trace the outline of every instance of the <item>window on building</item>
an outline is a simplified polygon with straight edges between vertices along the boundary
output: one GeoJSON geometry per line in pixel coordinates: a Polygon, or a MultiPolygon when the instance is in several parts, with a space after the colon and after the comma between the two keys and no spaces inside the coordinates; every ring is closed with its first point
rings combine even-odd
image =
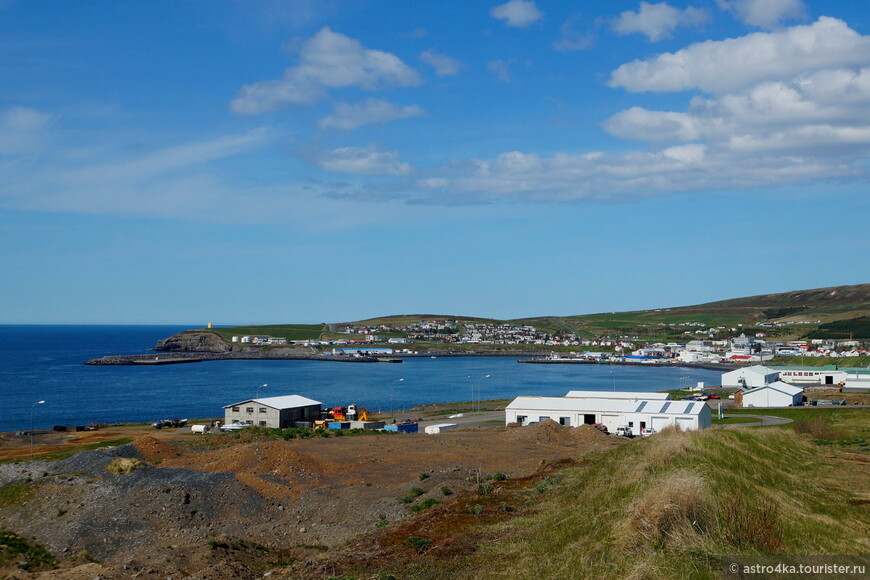
{"type": "Polygon", "coordinates": [[[559,424],[563,426],[570,426],[570,417],[560,417],[559,420],[559,424]]]}
{"type": "Polygon", "coordinates": [[[237,406],[233,406],[232,409],[233,412],[239,412],[240,408],[237,406]]]}
{"type": "Polygon", "coordinates": [[[263,420],[262,420],[259,422],[260,426],[264,426],[264,428],[267,424],[267,421],[263,420]]]}
{"type": "Polygon", "coordinates": [[[521,415],[517,415],[516,420],[516,422],[520,424],[524,424],[527,418],[527,416],[521,415]]]}
{"type": "Polygon", "coordinates": [[[248,413],[252,413],[254,412],[254,408],[252,407],[246,407],[246,412],[248,413]]]}
{"type": "Polygon", "coordinates": [[[259,407],[259,412],[262,413],[266,413],[267,411],[267,409],[262,407],[260,409],[259,407]]]}

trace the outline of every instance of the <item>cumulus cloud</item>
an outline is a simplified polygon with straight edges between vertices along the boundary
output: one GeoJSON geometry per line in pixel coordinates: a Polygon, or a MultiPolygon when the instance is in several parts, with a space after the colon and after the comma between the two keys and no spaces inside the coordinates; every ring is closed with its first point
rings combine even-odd
{"type": "Polygon", "coordinates": [[[231,110],[240,114],[257,114],[277,110],[286,106],[311,104],[325,98],[329,90],[354,87],[369,91],[416,85],[420,82],[417,73],[396,56],[390,53],[366,48],[358,41],[325,27],[301,46],[297,65],[286,69],[281,79],[263,81],[244,86],[230,105],[231,110]]]}
{"type": "Polygon", "coordinates": [[[620,14],[613,23],[613,29],[617,34],[624,35],[639,33],[644,34],[650,41],[654,42],[671,37],[674,31],[680,26],[698,26],[707,22],[710,17],[706,10],[693,7],[687,7],[682,11],[665,3],[653,4],[641,2],[638,11],[626,11],[620,14]]]}
{"type": "Polygon", "coordinates": [[[373,147],[362,148],[354,147],[343,147],[321,154],[318,159],[318,163],[321,168],[327,171],[359,175],[373,175],[396,176],[409,174],[414,170],[409,164],[399,161],[399,154],[394,151],[380,151],[373,147]]]}
{"type": "Polygon", "coordinates": [[[490,13],[493,18],[504,21],[506,25],[513,27],[525,28],[544,17],[533,1],[519,0],[510,0],[509,2],[497,6],[491,9],[490,13]]]}
{"type": "Polygon", "coordinates": [[[35,109],[15,105],[0,112],[0,155],[12,155],[32,152],[38,148],[44,137],[45,133],[51,122],[50,116],[35,109]]]}
{"type": "Polygon", "coordinates": [[[711,93],[725,93],[746,88],[764,80],[783,80],[803,72],[839,66],[852,66],[867,63],[870,58],[870,37],[862,36],[853,30],[843,21],[828,17],[822,17],[814,23],[773,32],[759,32],[737,38],[693,44],[674,53],[665,53],[644,61],[638,60],[622,65],[611,73],[610,86],[621,87],[633,92],[666,92],[696,89],[711,93]]]}
{"type": "Polygon", "coordinates": [[[370,98],[363,102],[356,104],[336,103],[332,114],[320,120],[319,125],[323,128],[335,128],[345,130],[351,130],[364,125],[385,123],[396,120],[423,115],[424,111],[417,105],[401,106],[386,101],[370,98]]]}
{"type": "Polygon", "coordinates": [[[455,76],[460,72],[461,66],[460,62],[446,55],[437,53],[432,49],[422,52],[419,59],[433,68],[438,76],[455,76]]]}
{"type": "Polygon", "coordinates": [[[774,28],[786,20],[800,19],[806,17],[806,7],[803,0],[716,0],[721,9],[730,12],[743,22],[751,26],[769,29],[774,28]]]}

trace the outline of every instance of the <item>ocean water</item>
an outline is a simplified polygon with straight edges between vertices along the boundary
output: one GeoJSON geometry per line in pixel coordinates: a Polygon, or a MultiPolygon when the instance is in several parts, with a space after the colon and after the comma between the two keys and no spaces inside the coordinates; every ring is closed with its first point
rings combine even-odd
{"type": "Polygon", "coordinates": [[[88,359],[110,354],[134,354],[148,352],[158,340],[193,326],[54,326],[0,325],[0,395],[5,408],[0,419],[0,431],[29,430],[32,415],[34,428],[49,428],[55,425],[86,425],[90,423],[143,422],[172,417],[193,418],[222,417],[223,406],[254,397],[261,384],[260,397],[297,394],[321,401],[329,407],[355,403],[372,410],[407,409],[417,404],[515,397],[521,395],[562,396],[569,390],[610,390],[647,392],[693,385],[699,381],[718,385],[720,372],[676,367],[660,368],[599,365],[524,365],[509,357],[411,358],[400,364],[348,363],[286,360],[217,361],[161,366],[85,366],[88,359]]]}

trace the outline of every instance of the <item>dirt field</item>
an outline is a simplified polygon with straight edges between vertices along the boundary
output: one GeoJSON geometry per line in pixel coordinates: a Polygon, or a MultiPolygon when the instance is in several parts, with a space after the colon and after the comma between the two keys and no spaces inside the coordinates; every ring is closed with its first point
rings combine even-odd
{"type": "MultiPolygon", "coordinates": [[[[17,569],[0,570],[20,578],[151,578],[182,577],[205,578],[253,578],[287,563],[313,560],[382,527],[415,521],[410,508],[428,499],[447,502],[474,488],[485,474],[503,473],[510,481],[532,475],[543,465],[562,460],[578,460],[585,454],[626,443],[589,427],[565,428],[552,422],[525,428],[504,428],[486,413],[466,418],[489,427],[469,427],[438,434],[384,434],[284,440],[251,440],[247,433],[195,435],[185,430],[156,430],[141,426],[126,426],[85,433],[39,435],[36,451],[133,437],[132,445],[83,453],[58,462],[29,462],[0,464],[0,485],[21,495],[0,505],[0,527],[37,540],[61,561],[61,570],[29,574],[17,569]],[[112,465],[121,459],[134,466],[129,473],[112,474],[112,465]]],[[[11,436],[1,442],[0,457],[21,457],[29,453],[29,438],[11,436]]]]}

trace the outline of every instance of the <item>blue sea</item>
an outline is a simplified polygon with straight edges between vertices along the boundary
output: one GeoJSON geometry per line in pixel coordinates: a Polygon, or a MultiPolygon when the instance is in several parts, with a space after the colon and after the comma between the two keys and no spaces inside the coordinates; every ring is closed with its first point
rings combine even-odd
{"type": "Polygon", "coordinates": [[[146,422],[172,417],[206,418],[223,416],[223,406],[254,397],[260,386],[260,397],[299,394],[322,402],[329,407],[355,403],[372,410],[406,409],[418,404],[515,397],[521,395],[562,396],[569,390],[611,390],[648,392],[694,385],[697,381],[719,385],[720,373],[701,369],[636,367],[601,365],[528,365],[506,357],[411,358],[400,364],[365,364],[286,360],[214,361],[162,366],[85,366],[88,359],[111,354],[138,354],[148,352],[158,340],[193,326],[74,326],[0,325],[0,393],[4,403],[0,431],[29,430],[32,413],[34,428],[49,428],[55,425],[86,425],[91,423],[146,422]]]}

